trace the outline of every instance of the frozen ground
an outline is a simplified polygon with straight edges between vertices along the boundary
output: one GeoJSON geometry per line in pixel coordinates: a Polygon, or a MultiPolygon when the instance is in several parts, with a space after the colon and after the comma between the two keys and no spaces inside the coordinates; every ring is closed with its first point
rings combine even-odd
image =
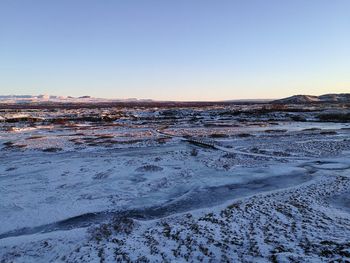
{"type": "Polygon", "coordinates": [[[0,125],[0,258],[2,262],[184,262],[188,261],[225,262],[346,262],[350,259],[350,135],[350,124],[345,122],[324,122],[316,117],[329,109],[314,109],[297,112],[257,111],[257,105],[244,106],[161,109],[163,108],[43,110],[2,111],[0,117],[5,120],[0,125]],[[304,121],[294,121],[301,116],[304,121]]]}

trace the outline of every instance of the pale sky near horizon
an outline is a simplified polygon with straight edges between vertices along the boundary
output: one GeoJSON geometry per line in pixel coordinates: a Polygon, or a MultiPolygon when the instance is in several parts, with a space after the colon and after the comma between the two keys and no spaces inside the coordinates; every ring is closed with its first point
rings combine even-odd
{"type": "Polygon", "coordinates": [[[110,98],[145,98],[169,100],[220,100],[258,98],[276,98],[299,94],[319,95],[326,93],[350,92],[350,0],[216,0],[100,0],[0,0],[0,95],[11,94],[45,94],[78,96],[87,95],[110,98]]]}

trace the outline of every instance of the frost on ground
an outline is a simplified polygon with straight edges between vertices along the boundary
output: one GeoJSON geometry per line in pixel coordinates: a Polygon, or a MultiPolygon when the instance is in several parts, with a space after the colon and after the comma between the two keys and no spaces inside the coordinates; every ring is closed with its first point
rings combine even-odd
{"type": "Polygon", "coordinates": [[[181,262],[189,261],[222,262],[346,262],[350,257],[350,215],[328,204],[333,196],[350,192],[350,173],[338,172],[322,174],[315,180],[299,187],[265,194],[260,194],[217,207],[194,211],[161,219],[146,221],[117,216],[102,225],[84,230],[73,230],[50,235],[46,234],[3,240],[1,256],[4,262],[48,262],[52,261],[77,262],[181,262]]]}
{"type": "Polygon", "coordinates": [[[4,111],[0,128],[0,262],[238,262],[350,262],[350,127],[348,123],[322,122],[316,118],[324,109],[301,112],[303,122],[295,121],[295,108],[291,113],[272,111],[257,112],[258,105],[245,106],[160,109],[87,109],[39,111],[32,110],[19,115],[16,111],[4,111]]]}
{"type": "MultiPolygon", "coordinates": [[[[91,231],[93,240],[89,242],[91,254],[96,253],[98,257],[111,261],[153,261],[164,262],[199,261],[228,262],[315,262],[337,260],[342,261],[350,258],[350,220],[348,215],[325,205],[327,198],[335,193],[350,191],[350,177],[332,175],[331,179],[319,180],[299,188],[263,195],[259,195],[232,203],[226,207],[213,208],[203,212],[187,213],[176,217],[168,218],[149,223],[145,223],[124,218],[118,219],[91,231]]],[[[71,261],[81,257],[85,260],[89,260],[89,256],[84,253],[72,253],[71,261]]]]}

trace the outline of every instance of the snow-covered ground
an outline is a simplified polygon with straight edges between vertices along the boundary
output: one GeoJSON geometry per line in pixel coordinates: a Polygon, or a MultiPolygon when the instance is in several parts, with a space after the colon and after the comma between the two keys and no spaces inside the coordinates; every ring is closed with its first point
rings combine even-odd
{"type": "Polygon", "coordinates": [[[309,121],[296,122],[289,118],[295,113],[276,112],[258,115],[246,114],[257,106],[173,109],[149,108],[118,109],[34,110],[20,112],[8,110],[0,112],[3,121],[0,125],[0,259],[4,262],[184,262],[188,261],[227,262],[322,262],[350,260],[350,127],[349,123],[322,122],[316,119],[320,111],[302,113],[309,121]]]}

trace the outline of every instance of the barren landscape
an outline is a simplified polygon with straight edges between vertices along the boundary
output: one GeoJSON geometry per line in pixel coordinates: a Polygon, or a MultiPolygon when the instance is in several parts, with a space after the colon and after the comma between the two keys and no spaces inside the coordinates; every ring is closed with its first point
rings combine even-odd
{"type": "Polygon", "coordinates": [[[350,112],[348,101],[300,100],[289,101],[236,103],[185,103],[155,102],[81,103],[19,104],[14,102],[0,105],[0,262],[185,262],[189,261],[220,262],[348,262],[350,258],[350,112]]]}
{"type": "Polygon", "coordinates": [[[68,0],[0,0],[0,263],[186,263],[350,263],[350,0],[292,0],[288,1],[268,0],[201,1],[191,0],[164,1],[68,0]]]}

